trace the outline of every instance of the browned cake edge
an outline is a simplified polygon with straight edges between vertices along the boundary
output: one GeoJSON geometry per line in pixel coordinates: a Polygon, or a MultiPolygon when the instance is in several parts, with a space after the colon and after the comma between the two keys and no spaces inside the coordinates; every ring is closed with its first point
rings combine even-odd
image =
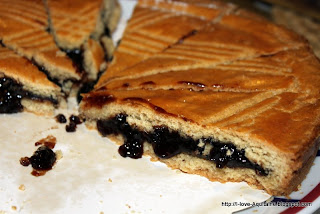
{"type": "MultiPolygon", "coordinates": [[[[301,152],[298,156],[293,157],[292,154],[287,154],[282,151],[278,151],[264,141],[263,150],[261,147],[261,143],[254,139],[250,142],[246,141],[242,143],[236,136],[229,133],[220,132],[209,127],[203,127],[189,121],[184,121],[183,119],[155,113],[153,110],[137,105],[109,103],[102,108],[86,108],[85,104],[81,102],[80,112],[86,119],[87,128],[97,128],[96,121],[111,118],[120,113],[128,115],[128,123],[142,131],[150,131],[150,123],[152,123],[152,127],[165,125],[174,131],[178,131],[182,136],[187,135],[198,135],[193,137],[197,139],[212,136],[220,140],[223,139],[236,145],[237,149],[246,148],[247,155],[248,159],[254,163],[258,163],[266,169],[270,170],[271,173],[266,176],[258,175],[253,169],[241,168],[217,168],[214,162],[183,153],[181,153],[168,159],[160,158],[154,153],[153,148],[150,143],[144,142],[144,155],[148,155],[155,161],[159,161],[163,162],[173,169],[178,169],[184,172],[201,175],[212,181],[227,182],[240,182],[244,181],[254,188],[262,189],[272,195],[289,195],[292,191],[296,191],[312,165],[318,147],[320,142],[319,140],[313,141],[317,138],[319,130],[315,129],[312,136],[306,141],[310,141],[310,147],[301,152]],[[137,118],[144,118],[140,120],[137,118]],[[147,121],[153,121],[148,123],[147,121]]],[[[122,145],[124,141],[122,136],[107,135],[113,140],[122,145]]]]}

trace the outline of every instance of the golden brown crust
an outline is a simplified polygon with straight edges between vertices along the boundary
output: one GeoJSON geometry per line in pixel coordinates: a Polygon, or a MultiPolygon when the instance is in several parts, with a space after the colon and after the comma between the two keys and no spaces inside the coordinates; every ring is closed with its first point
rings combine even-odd
{"type": "Polygon", "coordinates": [[[74,1],[68,0],[47,0],[45,1],[49,16],[50,24],[50,28],[57,44],[62,50],[71,51],[77,50],[82,52],[83,61],[82,65],[86,76],[84,79],[91,81],[95,81],[99,72],[104,70],[106,66],[105,58],[105,54],[113,53],[108,49],[113,49],[113,46],[102,46],[103,42],[103,37],[110,36],[112,35],[107,35],[112,32],[116,26],[120,17],[120,8],[119,4],[116,4],[116,0],[97,0],[93,1],[89,0],[74,1]],[[113,29],[109,29],[110,26],[113,29]]]}
{"type": "Polygon", "coordinates": [[[132,18],[129,21],[120,45],[114,55],[112,63],[108,68],[108,72],[101,77],[96,87],[98,87],[102,85],[114,76],[118,76],[119,72],[136,64],[136,63],[164,50],[184,37],[199,29],[204,28],[208,21],[213,22],[219,19],[222,14],[226,14],[233,9],[233,6],[226,4],[216,5],[213,7],[209,8],[203,5],[182,3],[179,2],[172,4],[165,1],[139,1],[138,6],[134,9],[132,18]],[[175,25],[171,23],[180,23],[175,25]],[[121,63],[117,61],[121,59],[121,63]],[[175,15],[177,12],[179,16],[175,15]]]}
{"type": "Polygon", "coordinates": [[[64,54],[59,54],[60,50],[56,45],[52,36],[46,31],[48,26],[45,8],[42,1],[27,1],[27,6],[25,1],[15,0],[10,3],[12,4],[7,4],[6,1],[1,1],[0,4],[1,8],[6,8],[6,11],[1,12],[0,21],[0,37],[4,45],[30,60],[34,60],[38,64],[45,67],[49,74],[53,78],[57,78],[62,82],[67,79],[80,80],[80,75],[76,70],[72,64],[72,61],[64,54]],[[23,8],[28,8],[29,13],[24,11],[20,13],[18,12],[23,8]]]}
{"type": "Polygon", "coordinates": [[[37,67],[33,65],[30,61],[16,54],[12,51],[4,47],[0,47],[0,73],[15,80],[19,83],[23,85],[24,89],[28,91],[32,91],[35,94],[53,98],[56,99],[60,99],[61,95],[60,88],[56,85],[48,80],[45,74],[39,71],[37,67]]]}
{"type": "Polygon", "coordinates": [[[89,38],[93,31],[94,31],[100,15],[100,11],[102,0],[94,0],[96,1],[86,0],[75,1],[69,0],[47,0],[46,3],[50,17],[50,26],[53,32],[55,39],[60,47],[64,49],[80,49],[81,45],[85,43],[89,38]]]}
{"type": "MultiPolygon", "coordinates": [[[[114,60],[97,85],[94,91],[84,96],[80,111],[91,122],[101,119],[107,119],[121,113],[128,115],[129,124],[141,130],[150,131],[155,126],[164,125],[184,136],[190,136],[195,139],[210,137],[224,141],[231,142],[240,149],[244,149],[248,159],[269,170],[270,174],[265,177],[257,175],[251,170],[234,169],[213,169],[212,163],[182,154],[164,161],[171,167],[192,173],[201,174],[213,180],[226,181],[239,181],[243,180],[256,187],[264,189],[271,194],[287,195],[294,191],[305,176],[312,163],[319,145],[318,141],[320,120],[320,72],[320,63],[310,50],[307,42],[298,35],[282,27],[240,10],[225,10],[231,6],[217,4],[215,8],[206,6],[206,2],[184,1],[142,1],[137,5],[120,44],[116,51],[114,60]],[[179,22],[179,27],[173,31],[167,20],[179,22]],[[193,20],[196,26],[183,27],[186,20],[193,20]],[[214,17],[208,17],[206,11],[215,9],[214,17]]],[[[156,158],[150,149],[147,153],[156,158]]]]}
{"type": "Polygon", "coordinates": [[[4,77],[12,79],[22,86],[23,90],[36,96],[44,98],[52,99],[56,101],[56,103],[45,99],[41,100],[33,100],[27,97],[23,98],[21,101],[22,107],[23,105],[25,111],[29,111],[37,114],[48,115],[52,115],[56,107],[58,107],[63,98],[62,99],[62,94],[60,91],[60,87],[49,81],[44,73],[40,72],[36,66],[30,61],[25,58],[18,55],[12,51],[4,47],[0,47],[0,78],[4,77]]]}

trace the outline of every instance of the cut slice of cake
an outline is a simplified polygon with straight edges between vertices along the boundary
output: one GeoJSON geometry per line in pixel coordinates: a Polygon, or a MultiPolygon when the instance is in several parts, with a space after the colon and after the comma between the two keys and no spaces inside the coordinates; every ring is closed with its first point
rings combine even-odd
{"type": "MultiPolygon", "coordinates": [[[[152,159],[162,161],[171,167],[189,173],[202,175],[213,181],[228,182],[237,182],[246,181],[249,185],[264,190],[273,195],[287,195],[296,190],[309,171],[319,147],[320,103],[320,62],[314,55],[304,39],[290,31],[240,9],[221,12],[218,19],[202,19],[202,28],[191,26],[187,34],[184,28],[173,29],[176,25],[168,26],[165,18],[161,18],[161,13],[166,13],[166,17],[175,17],[179,26],[187,25],[185,14],[206,14],[202,11],[213,9],[220,11],[219,6],[209,7],[204,0],[200,11],[198,1],[145,1],[141,0],[137,5],[120,45],[116,51],[114,60],[93,91],[85,95],[80,105],[80,112],[86,120],[87,127],[97,128],[101,135],[111,137],[120,144],[119,153],[124,157],[139,158],[144,154],[150,155],[152,159]],[[148,24],[134,28],[133,23],[137,26],[144,21],[144,13],[154,17],[160,18],[145,34],[148,24]],[[153,40],[139,40],[131,35],[142,35],[153,40]],[[154,44],[159,48],[147,54],[154,44]],[[173,30],[177,36],[172,40],[173,30]],[[168,43],[160,46],[163,41],[168,43]]],[[[224,5],[214,1],[218,5],[224,5]]]]}
{"type": "Polygon", "coordinates": [[[28,60],[16,54],[12,51],[4,47],[0,47],[0,113],[14,113],[22,111],[29,111],[37,114],[48,115],[53,114],[55,109],[60,106],[62,101],[63,104],[64,100],[60,91],[60,87],[49,81],[44,73],[43,73],[34,65],[28,60]]]}
{"type": "Polygon", "coordinates": [[[87,74],[86,78],[90,81],[94,81],[98,78],[98,73],[104,71],[106,67],[106,61],[112,54],[111,50],[115,49],[112,42],[105,43],[101,40],[108,40],[112,41],[110,33],[113,32],[108,28],[109,22],[108,22],[111,18],[113,23],[117,23],[120,16],[120,12],[114,14],[112,11],[119,11],[119,4],[114,0],[97,0],[93,1],[87,0],[76,1],[64,0],[55,1],[51,0],[46,0],[46,4],[49,16],[50,30],[53,34],[57,45],[70,56],[77,59],[78,63],[82,65],[84,70],[87,74]],[[95,51],[95,55],[91,53],[95,51]]]}
{"type": "Polygon", "coordinates": [[[55,38],[50,34],[53,24],[48,21],[48,15],[43,1],[39,0],[30,0],[26,1],[18,0],[11,1],[1,0],[0,5],[2,9],[0,16],[0,35],[0,39],[5,46],[13,50],[20,55],[25,57],[33,62],[41,71],[47,75],[50,80],[60,86],[63,92],[67,95],[76,93],[84,83],[89,83],[92,85],[97,79],[100,73],[106,69],[107,61],[112,55],[113,45],[109,37],[105,34],[109,34],[108,25],[108,20],[114,24],[118,21],[120,13],[120,8],[115,0],[106,1],[83,1],[74,3],[68,0],[58,1],[54,1],[51,9],[53,8],[54,19],[58,24],[59,33],[53,35],[60,35],[59,39],[55,38]],[[70,49],[65,49],[60,40],[70,42],[66,44],[73,45],[70,49]]]}
{"type": "Polygon", "coordinates": [[[12,1],[0,0],[0,6],[3,10],[0,16],[0,22],[5,24],[0,24],[0,38],[5,46],[13,50],[19,54],[34,62],[43,72],[47,74],[49,79],[60,85],[65,93],[68,94],[72,87],[73,83],[80,80],[82,75],[70,58],[56,46],[54,39],[47,31],[48,24],[47,21],[47,16],[43,2],[40,0],[28,1],[16,0],[12,1]]]}

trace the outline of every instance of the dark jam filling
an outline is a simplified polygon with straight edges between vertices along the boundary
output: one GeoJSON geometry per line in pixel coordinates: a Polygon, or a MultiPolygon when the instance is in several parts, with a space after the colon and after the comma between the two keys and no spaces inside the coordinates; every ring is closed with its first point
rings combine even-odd
{"type": "Polygon", "coordinates": [[[212,161],[215,163],[217,168],[222,168],[226,167],[233,168],[247,168],[255,170],[256,174],[263,176],[268,175],[268,171],[263,169],[262,167],[257,164],[251,162],[246,158],[244,149],[239,150],[231,142],[223,142],[210,138],[206,138],[195,140],[190,137],[182,137],[177,131],[170,131],[166,126],[156,126],[152,132],[142,132],[130,126],[126,120],[126,115],[122,114],[119,114],[108,120],[97,120],[97,127],[100,133],[104,136],[112,134],[117,135],[121,134],[124,139],[124,144],[119,147],[119,152],[122,157],[141,158],[143,153],[143,142],[147,141],[147,142],[151,143],[155,154],[162,159],[170,158],[181,153],[185,153],[204,159],[212,161]]]}
{"type": "Polygon", "coordinates": [[[59,79],[51,77],[49,73],[44,66],[42,66],[37,63],[33,60],[32,62],[38,69],[40,71],[44,73],[50,81],[61,87],[62,87],[61,81],[59,79]]]}
{"type": "Polygon", "coordinates": [[[79,90],[77,94],[77,100],[79,104],[82,99],[81,93],[82,94],[84,94],[90,92],[94,87],[100,78],[103,73],[104,72],[100,71],[97,76],[97,79],[93,81],[90,81],[83,83],[79,90]]]}
{"type": "Polygon", "coordinates": [[[10,78],[6,77],[1,77],[0,80],[0,113],[15,113],[20,112],[24,109],[21,103],[21,99],[25,97],[29,98],[33,100],[43,101],[46,100],[51,102],[56,105],[58,104],[57,100],[54,99],[50,97],[43,97],[24,90],[22,85],[18,83],[14,80],[10,78]]]}
{"type": "Polygon", "coordinates": [[[84,70],[83,65],[83,50],[81,49],[75,49],[69,50],[71,49],[65,49],[67,50],[63,50],[72,61],[73,63],[73,65],[76,69],[77,73],[83,73],[84,70]]]}

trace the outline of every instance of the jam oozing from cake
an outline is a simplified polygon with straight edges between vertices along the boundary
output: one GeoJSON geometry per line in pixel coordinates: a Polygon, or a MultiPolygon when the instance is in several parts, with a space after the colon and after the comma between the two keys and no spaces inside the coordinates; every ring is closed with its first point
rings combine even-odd
{"type": "Polygon", "coordinates": [[[56,105],[58,104],[57,100],[54,99],[50,97],[43,97],[24,90],[22,85],[17,82],[14,80],[5,76],[4,76],[0,78],[0,113],[15,113],[20,112],[24,109],[21,103],[22,98],[26,97],[31,99],[34,100],[40,101],[44,101],[46,100],[51,102],[56,105]]]}
{"type": "Polygon", "coordinates": [[[153,131],[149,132],[143,132],[129,125],[126,119],[126,114],[119,114],[108,120],[98,120],[97,125],[98,131],[104,136],[110,135],[112,134],[117,135],[121,134],[124,139],[124,144],[119,149],[120,155],[124,157],[139,158],[143,155],[143,142],[147,142],[151,143],[155,154],[160,158],[170,158],[181,153],[185,153],[204,159],[209,160],[214,162],[217,168],[222,168],[226,167],[233,168],[246,168],[253,169],[259,175],[264,176],[268,175],[268,171],[264,169],[260,166],[248,160],[243,149],[239,150],[236,146],[229,142],[223,142],[210,138],[206,138],[194,140],[193,138],[181,136],[178,132],[169,130],[166,126],[159,126],[153,127],[153,131]]]}
{"type": "Polygon", "coordinates": [[[100,78],[101,76],[104,72],[105,71],[100,71],[97,76],[97,79],[93,81],[85,81],[80,88],[77,94],[77,100],[79,104],[81,100],[82,100],[82,98],[81,94],[84,94],[90,92],[94,87],[100,78]]]}
{"type": "Polygon", "coordinates": [[[68,50],[64,50],[64,51],[67,55],[72,61],[73,62],[73,66],[75,67],[77,72],[80,73],[82,73],[84,71],[83,64],[83,51],[80,49],[71,49],[73,50],[66,49],[68,50]]]}
{"type": "Polygon", "coordinates": [[[97,83],[94,81],[89,81],[91,82],[87,82],[83,84],[77,94],[77,100],[79,104],[82,99],[81,93],[82,94],[84,94],[89,92],[95,87],[93,86],[97,83]]]}
{"type": "Polygon", "coordinates": [[[15,113],[20,112],[23,110],[23,106],[21,104],[21,100],[24,95],[25,97],[25,93],[22,89],[22,86],[16,82],[11,79],[6,77],[2,77],[1,79],[0,77],[0,113],[15,113]]]}
{"type": "Polygon", "coordinates": [[[106,136],[112,134],[119,135],[117,134],[122,134],[124,139],[124,143],[123,145],[119,147],[119,152],[121,156],[135,158],[133,159],[141,158],[143,153],[143,143],[145,140],[143,133],[137,130],[132,128],[126,121],[126,116],[122,114],[118,114],[114,119],[110,120],[98,120],[97,123],[97,127],[100,133],[104,136],[106,136]]]}

